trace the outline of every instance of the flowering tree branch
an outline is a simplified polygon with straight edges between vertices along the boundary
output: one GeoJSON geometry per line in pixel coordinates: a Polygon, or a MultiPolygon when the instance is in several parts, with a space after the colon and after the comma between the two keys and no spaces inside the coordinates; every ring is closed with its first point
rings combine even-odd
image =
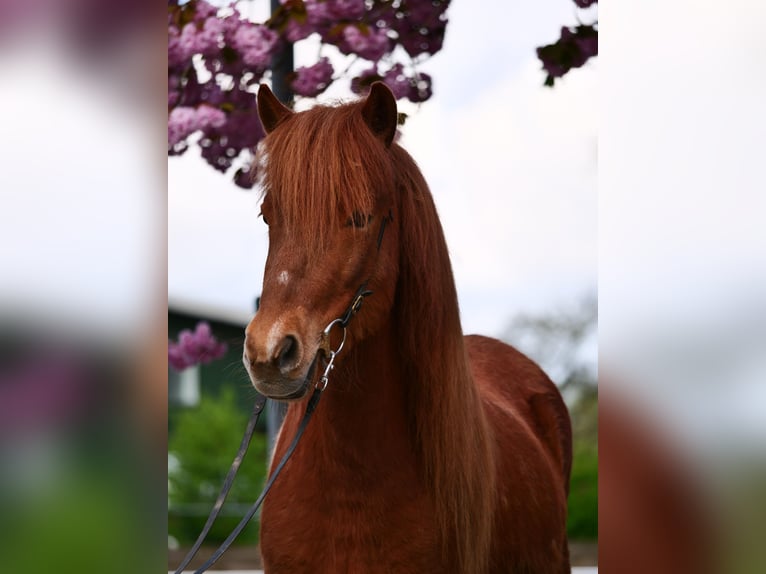
{"type": "Polygon", "coordinates": [[[168,0],[168,155],[178,155],[187,151],[196,135],[202,157],[216,170],[226,174],[236,165],[232,178],[239,187],[252,188],[254,179],[253,150],[264,135],[256,111],[255,88],[269,73],[272,59],[286,43],[296,43],[312,36],[320,41],[320,53],[315,64],[298,68],[288,78],[292,92],[303,97],[316,97],[337,81],[349,79],[352,92],[362,93],[376,80],[383,80],[398,98],[420,103],[432,95],[430,75],[417,71],[416,64],[441,50],[447,23],[446,11],[450,0],[284,0],[268,20],[258,23],[245,18],[233,4],[219,8],[203,0],[168,0]],[[358,72],[337,73],[326,54],[328,50],[354,57],[367,65],[356,66],[358,72]]]}
{"type": "MultiPolygon", "coordinates": [[[[555,43],[537,48],[537,54],[547,74],[544,84],[549,87],[553,86],[556,78],[561,78],[572,69],[581,67],[591,58],[598,55],[598,25],[595,21],[593,24],[582,24],[572,27],[562,27],[560,38],[555,43]]],[[[579,9],[585,9],[597,4],[598,0],[573,0],[579,9]]]]}

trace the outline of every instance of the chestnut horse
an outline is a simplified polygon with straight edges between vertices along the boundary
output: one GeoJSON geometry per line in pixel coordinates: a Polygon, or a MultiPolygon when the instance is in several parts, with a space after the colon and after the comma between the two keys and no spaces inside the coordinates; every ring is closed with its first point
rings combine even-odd
{"type": "Polygon", "coordinates": [[[569,571],[566,529],[566,502],[571,462],[571,429],[567,411],[555,384],[529,359],[503,342],[480,336],[463,336],[455,287],[447,246],[430,191],[413,159],[394,140],[397,124],[396,101],[386,85],[375,83],[364,101],[296,113],[281,104],[267,87],[259,88],[258,109],[266,134],[258,165],[264,192],[262,214],[270,230],[260,309],[246,329],[244,362],[255,388],[272,399],[291,401],[275,449],[275,460],[281,459],[302,418],[324,327],[344,313],[360,287],[372,292],[348,326],[348,337],[310,426],[264,503],[261,519],[261,548],[266,574],[564,573],[569,571]]]}

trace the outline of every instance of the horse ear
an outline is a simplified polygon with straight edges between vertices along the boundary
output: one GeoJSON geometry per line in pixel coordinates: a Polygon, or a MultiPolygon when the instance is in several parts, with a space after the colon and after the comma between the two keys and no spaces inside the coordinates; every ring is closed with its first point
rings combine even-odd
{"type": "Polygon", "coordinates": [[[372,84],[369,94],[362,108],[362,115],[365,121],[372,131],[377,137],[381,138],[387,147],[391,145],[396,131],[398,118],[396,100],[392,92],[383,82],[377,81],[372,84]]]}
{"type": "Polygon", "coordinates": [[[279,101],[267,85],[261,85],[258,90],[257,101],[258,114],[264,129],[267,134],[271,132],[283,121],[294,113],[279,101]]]}

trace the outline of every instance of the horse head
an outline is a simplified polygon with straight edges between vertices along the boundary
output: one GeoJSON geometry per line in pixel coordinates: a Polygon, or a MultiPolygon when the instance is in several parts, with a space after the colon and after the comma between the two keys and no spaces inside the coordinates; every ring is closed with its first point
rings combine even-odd
{"type": "MultiPolygon", "coordinates": [[[[309,387],[314,360],[321,348],[325,326],[347,313],[356,296],[373,292],[349,327],[345,350],[381,327],[390,313],[396,287],[398,256],[398,228],[394,223],[397,206],[395,172],[391,155],[397,123],[396,99],[383,83],[375,83],[364,101],[335,107],[319,106],[299,114],[282,105],[265,85],[258,90],[258,112],[267,135],[259,153],[259,169],[264,196],[260,212],[269,228],[269,249],[265,267],[260,309],[247,327],[243,361],[256,390],[273,399],[296,400],[305,396],[309,387]]],[[[336,346],[341,335],[339,328],[328,333],[336,346]]]]}

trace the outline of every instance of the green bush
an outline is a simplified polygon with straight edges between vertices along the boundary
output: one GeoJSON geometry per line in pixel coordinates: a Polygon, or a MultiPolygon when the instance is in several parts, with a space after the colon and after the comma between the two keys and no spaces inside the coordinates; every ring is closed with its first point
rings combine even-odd
{"type": "Polygon", "coordinates": [[[595,540],[598,536],[598,460],[597,449],[591,445],[585,444],[575,444],[574,455],[570,487],[567,531],[569,538],[575,540],[595,540]]]}
{"type": "Polygon", "coordinates": [[[573,462],[568,503],[568,537],[574,540],[596,540],[598,536],[598,457],[597,434],[598,399],[596,388],[585,388],[571,410],[574,440],[573,451],[573,462]]]}
{"type": "MultiPolygon", "coordinates": [[[[192,543],[203,527],[238,448],[247,422],[247,417],[236,404],[234,390],[224,389],[218,397],[204,396],[198,407],[174,413],[174,431],[169,439],[169,453],[175,457],[179,464],[168,471],[168,533],[182,544],[192,543]]],[[[264,435],[256,432],[220,515],[207,539],[211,543],[222,542],[240,520],[245,511],[255,500],[263,486],[266,474],[267,454],[267,441],[264,435]]],[[[255,518],[238,538],[238,542],[252,544],[257,542],[258,526],[255,518]]]]}

